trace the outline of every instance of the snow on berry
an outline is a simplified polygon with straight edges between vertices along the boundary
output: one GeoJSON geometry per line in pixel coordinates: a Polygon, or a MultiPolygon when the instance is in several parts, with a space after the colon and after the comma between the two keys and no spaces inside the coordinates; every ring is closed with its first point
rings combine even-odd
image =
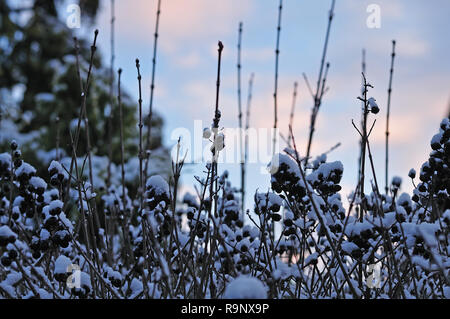
{"type": "Polygon", "coordinates": [[[55,261],[54,270],[54,274],[66,274],[68,271],[69,273],[69,267],[72,263],[70,259],[66,256],[64,255],[60,255],[55,261]]]}
{"type": "Polygon", "coordinates": [[[8,153],[0,153],[0,172],[5,171],[9,169],[11,165],[11,155],[8,153]]]}
{"type": "Polygon", "coordinates": [[[62,173],[64,171],[61,165],[58,161],[52,160],[48,168],[48,172],[52,175],[62,173]]]}
{"type": "Polygon", "coordinates": [[[34,167],[27,163],[23,162],[21,166],[15,171],[15,175],[19,178],[23,176],[25,176],[29,178],[36,173],[36,169],[34,167]]]}
{"type": "Polygon", "coordinates": [[[33,188],[35,192],[39,194],[43,194],[46,188],[47,188],[47,184],[43,179],[39,177],[33,176],[30,180],[30,184],[33,188]]]}
{"type": "Polygon", "coordinates": [[[11,242],[15,242],[13,241],[17,238],[17,234],[12,231],[8,226],[4,225],[2,226],[0,226],[0,242],[3,238],[6,241],[11,242]]]}
{"type": "Polygon", "coordinates": [[[253,277],[241,276],[234,279],[227,285],[224,296],[225,299],[267,299],[267,289],[259,279],[253,277]]]}
{"type": "Polygon", "coordinates": [[[146,185],[147,189],[149,189],[153,190],[154,194],[159,196],[162,195],[169,195],[169,186],[167,182],[159,175],[156,175],[152,176],[147,180],[146,185]]]}
{"type": "Polygon", "coordinates": [[[203,131],[203,138],[205,139],[209,139],[211,135],[211,129],[209,128],[204,128],[203,131]]]}

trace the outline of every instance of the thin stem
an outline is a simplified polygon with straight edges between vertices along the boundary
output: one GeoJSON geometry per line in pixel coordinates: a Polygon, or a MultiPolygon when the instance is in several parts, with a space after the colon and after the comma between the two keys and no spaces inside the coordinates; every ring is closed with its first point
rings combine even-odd
{"type": "MultiPolygon", "coordinates": [[[[85,242],[87,250],[87,254],[89,255],[89,259],[93,260],[92,259],[93,250],[91,252],[89,240],[95,241],[89,236],[90,232],[88,232],[88,227],[85,214],[83,198],[81,190],[81,186],[82,182],[79,175],[78,164],[76,159],[74,163],[75,168],[77,189],[78,193],[78,198],[80,207],[81,223],[84,235],[85,235],[85,242]]],[[[75,143],[71,132],[69,129],[69,133],[71,141],[71,145],[74,157],[76,158],[76,154],[75,143]]],[[[91,275],[91,281],[93,288],[95,285],[92,273],[95,269],[95,266],[91,265],[90,269],[91,275]]]]}
{"type": "Polygon", "coordinates": [[[245,171],[244,156],[243,133],[242,112],[241,89],[241,49],[243,24],[241,21],[239,24],[238,36],[237,53],[237,88],[238,110],[238,117],[240,148],[240,155],[241,177],[241,208],[244,212],[244,198],[245,192],[244,188],[245,184],[244,179],[245,171]]]}
{"type": "Polygon", "coordinates": [[[59,161],[60,161],[60,117],[58,116],[56,116],[56,160],[59,161]]]}
{"type": "MultiPolygon", "coordinates": [[[[87,115],[86,104],[86,100],[84,99],[83,102],[83,108],[81,109],[81,113],[83,120],[85,128],[85,132],[87,145],[87,155],[89,171],[89,180],[92,192],[94,190],[93,169],[92,165],[90,136],[89,123],[87,115]]],[[[93,211],[89,210],[88,218],[89,224],[92,234],[93,248],[95,252],[97,252],[96,235],[93,220],[93,216],[94,216],[97,226],[101,226],[98,218],[97,211],[96,202],[94,201],[93,207],[93,211]]],[[[78,42],[75,37],[76,60],[77,74],[79,78],[80,90],[83,95],[83,99],[86,98],[87,86],[90,77],[88,73],[88,77],[85,90],[81,77],[79,61],[79,51],[78,42]]],[[[93,55],[96,49],[95,47],[95,43],[98,32],[95,32],[94,44],[91,48],[91,60],[93,57],[93,55]]],[[[76,150],[76,144],[75,146],[75,152],[76,150]]],[[[75,159],[76,162],[76,156],[75,159]]]]}
{"type": "Polygon", "coordinates": [[[321,95],[318,95],[325,89],[321,89],[323,70],[324,69],[327,50],[330,32],[332,21],[334,16],[334,12],[335,0],[332,0],[331,8],[329,12],[328,23],[327,28],[324,45],[323,49],[321,62],[318,79],[317,81],[316,92],[314,96],[314,106],[312,111],[309,136],[305,161],[305,164],[307,164],[309,159],[312,142],[313,136],[315,129],[315,125],[317,114],[319,110],[321,103],[321,95]]]}
{"type": "Polygon", "coordinates": [[[248,159],[249,145],[249,141],[248,132],[250,120],[250,110],[252,97],[252,93],[254,77],[254,73],[251,73],[251,75],[248,84],[248,92],[246,112],[245,136],[244,159],[244,166],[242,180],[243,181],[242,186],[242,220],[244,220],[245,212],[245,186],[246,170],[248,159]]]}
{"type": "Polygon", "coordinates": [[[212,151],[212,165],[211,178],[210,191],[211,203],[212,205],[213,195],[214,193],[214,213],[217,214],[217,192],[213,192],[213,185],[216,184],[217,189],[217,184],[215,178],[217,174],[217,160],[219,151],[216,144],[220,118],[221,116],[219,109],[219,100],[220,80],[221,60],[223,48],[223,44],[220,40],[218,43],[218,64],[217,71],[216,90],[215,111],[215,115],[213,121],[213,137],[214,145],[212,151]]]}
{"type": "Polygon", "coordinates": [[[365,166],[367,135],[367,124],[368,108],[367,91],[370,84],[368,84],[363,73],[364,88],[362,100],[364,104],[363,116],[362,137],[361,160],[361,177],[360,190],[361,188],[360,194],[362,198],[362,203],[360,215],[360,222],[364,221],[363,220],[365,206],[364,201],[365,194],[364,193],[365,166]]]}
{"type": "Polygon", "coordinates": [[[303,71],[302,75],[303,77],[309,92],[313,100],[314,100],[314,94],[311,87],[310,83],[306,74],[303,71]]]}
{"type": "Polygon", "coordinates": [[[386,196],[388,193],[388,188],[389,190],[388,181],[388,175],[389,153],[389,129],[390,107],[391,101],[392,83],[394,67],[395,51],[395,46],[396,42],[394,39],[392,42],[391,64],[390,71],[389,83],[388,92],[387,108],[386,123],[386,129],[385,136],[386,134],[385,143],[385,190],[386,196]]]}
{"type": "MultiPolygon", "coordinates": [[[[94,55],[96,50],[96,42],[98,34],[98,30],[95,30],[93,43],[91,47],[90,61],[86,81],[86,85],[82,91],[81,95],[82,97],[82,105],[80,109],[77,126],[74,142],[73,154],[71,161],[68,180],[67,187],[66,196],[66,200],[68,199],[72,174],[73,167],[74,165],[74,161],[76,161],[76,157],[74,155],[76,153],[78,146],[79,136],[81,128],[81,122],[83,115],[86,111],[86,106],[87,96],[93,64],[94,55]]],[[[76,57],[77,61],[77,65],[79,65],[78,58],[78,43],[76,38],[74,38],[75,43],[76,57]]],[[[79,66],[77,70],[80,81],[81,88],[83,88],[79,66]]]]}
{"type": "Polygon", "coordinates": [[[108,118],[108,146],[109,144],[108,153],[108,160],[107,177],[106,184],[109,188],[111,181],[111,167],[113,150],[112,145],[112,125],[114,97],[114,62],[115,58],[114,37],[114,31],[115,15],[114,11],[115,5],[115,0],[111,0],[111,9],[110,32],[110,76],[109,106],[110,108],[108,118]]]}
{"type": "MultiPolygon", "coordinates": [[[[278,92],[278,77],[279,57],[280,49],[279,51],[280,34],[281,28],[282,6],[282,0],[280,0],[278,14],[277,36],[276,40],[275,59],[275,65],[274,88],[274,95],[273,93],[274,101],[274,118],[273,133],[273,137],[272,154],[275,155],[276,151],[276,144],[278,133],[277,135],[278,117],[278,106],[277,102],[278,92]]],[[[272,219],[272,242],[274,237],[275,222],[272,219]]]]}
{"type": "Polygon", "coordinates": [[[279,61],[279,57],[280,49],[279,51],[280,35],[281,28],[282,6],[282,0],[280,0],[278,14],[277,36],[276,38],[275,61],[275,65],[274,88],[274,95],[273,93],[274,101],[274,124],[273,129],[274,127],[273,138],[273,145],[272,150],[274,155],[276,151],[275,149],[277,137],[277,133],[276,133],[278,121],[278,107],[277,103],[278,87],[278,75],[279,61]]]}
{"type": "MultiPolygon", "coordinates": [[[[152,69],[150,92],[149,110],[148,119],[148,124],[145,150],[148,151],[151,149],[151,130],[152,124],[153,106],[153,102],[155,83],[156,56],[157,52],[157,43],[159,26],[159,22],[161,10],[161,0],[158,0],[157,10],[156,15],[156,20],[154,38],[153,48],[152,69]]],[[[146,154],[146,159],[144,171],[144,179],[147,180],[148,171],[148,167],[150,154],[146,154]]]]}
{"type": "MultiPolygon", "coordinates": [[[[298,83],[295,80],[294,85],[292,100],[292,103],[290,115],[289,126],[292,127],[293,127],[294,115],[295,110],[295,106],[297,94],[298,83]]],[[[291,140],[291,136],[292,135],[288,134],[288,146],[290,146],[291,140]]]]}
{"type": "Polygon", "coordinates": [[[123,216],[122,221],[122,226],[123,234],[125,245],[128,255],[125,259],[125,263],[128,267],[128,262],[129,258],[132,254],[131,247],[129,243],[128,234],[128,229],[126,229],[127,219],[126,213],[127,211],[126,207],[127,205],[127,198],[125,190],[125,181],[124,158],[124,143],[123,120],[123,110],[121,100],[121,76],[122,70],[120,67],[118,70],[118,103],[119,109],[120,131],[120,135],[121,157],[121,175],[122,193],[121,198],[122,196],[122,212],[123,216]]]}
{"type": "MultiPolygon", "coordinates": [[[[143,213],[144,199],[143,164],[144,153],[143,150],[143,136],[142,103],[142,94],[141,81],[140,64],[139,59],[136,59],[137,78],[138,82],[139,96],[138,100],[139,112],[139,121],[138,125],[139,129],[139,151],[138,155],[139,163],[139,188],[138,190],[140,206],[139,207],[139,216],[141,216],[142,221],[144,220],[143,213]]],[[[143,242],[143,247],[145,252],[147,249],[147,234],[144,221],[142,222],[143,242]]],[[[144,293],[148,299],[148,292],[147,279],[144,271],[142,274],[144,285],[144,293]]],[[[144,258],[144,264],[145,268],[149,270],[148,262],[147,258],[144,258]]]]}
{"type": "MultiPolygon", "coordinates": [[[[360,155],[358,159],[358,176],[357,180],[359,184],[359,182],[361,177],[361,160],[362,140],[362,136],[359,142],[360,150],[360,155]]],[[[361,63],[362,74],[366,74],[366,52],[364,48],[362,51],[362,65],[361,63]]],[[[364,104],[365,103],[361,102],[362,105],[361,110],[361,125],[363,124],[364,112],[364,104]]],[[[361,79],[361,94],[364,89],[364,85],[363,76],[361,79]]],[[[359,188],[357,191],[359,192],[359,188]]]]}
{"type": "Polygon", "coordinates": [[[137,79],[138,79],[139,97],[138,101],[139,109],[139,121],[138,125],[139,129],[139,152],[138,156],[139,162],[139,189],[138,194],[139,192],[140,203],[139,214],[142,215],[143,203],[143,195],[144,191],[143,180],[143,159],[144,155],[143,151],[142,134],[143,123],[142,118],[142,94],[141,83],[140,64],[139,59],[136,59],[137,79]]]}
{"type": "Polygon", "coordinates": [[[122,197],[123,209],[125,210],[126,203],[125,198],[126,198],[125,193],[125,180],[124,159],[124,143],[123,122],[123,112],[121,100],[121,76],[122,70],[120,67],[118,70],[118,100],[119,112],[120,132],[120,136],[121,168],[121,175],[122,193],[122,197]]]}

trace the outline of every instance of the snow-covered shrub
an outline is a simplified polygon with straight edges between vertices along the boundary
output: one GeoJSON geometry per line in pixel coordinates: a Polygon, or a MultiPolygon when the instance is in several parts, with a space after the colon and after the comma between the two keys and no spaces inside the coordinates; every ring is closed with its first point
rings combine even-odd
{"type": "MultiPolygon", "coordinates": [[[[401,179],[393,178],[389,195],[381,195],[375,190],[365,196],[364,208],[359,194],[351,194],[349,208],[344,208],[339,185],[344,169],[340,162],[326,162],[326,155],[319,156],[306,167],[294,150],[275,156],[271,165],[271,191],[255,193],[253,211],[241,211],[240,190],[232,186],[227,172],[214,178],[218,190],[211,195],[210,164],[206,165],[207,179],[196,178],[199,184],[196,194],[185,193],[180,203],[175,201],[173,185],[160,175],[151,175],[145,182],[145,191],[131,194],[121,180],[115,180],[97,196],[96,189],[83,179],[72,176],[69,186],[68,162],[51,161],[47,179],[36,175],[37,171],[23,159],[17,144],[13,142],[8,153],[0,153],[0,297],[6,298],[329,298],[448,298],[450,209],[449,202],[449,122],[446,118],[441,124],[439,135],[432,138],[430,159],[421,167],[419,183],[412,194],[400,193],[401,179]],[[73,286],[73,280],[77,273],[79,286],[73,286]]],[[[414,179],[416,174],[411,170],[409,176],[414,179]]]]}

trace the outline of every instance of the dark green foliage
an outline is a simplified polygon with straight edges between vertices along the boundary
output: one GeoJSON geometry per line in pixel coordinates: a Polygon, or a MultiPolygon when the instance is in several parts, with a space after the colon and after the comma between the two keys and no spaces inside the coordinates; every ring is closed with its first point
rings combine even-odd
{"type": "MultiPolygon", "coordinates": [[[[22,7],[18,4],[12,5],[2,0],[0,4],[0,88],[1,96],[8,94],[14,96],[15,112],[9,112],[11,106],[2,101],[0,106],[4,120],[9,115],[21,133],[35,133],[34,145],[21,145],[23,152],[29,155],[29,151],[38,149],[48,151],[56,148],[56,138],[58,129],[60,138],[59,146],[67,155],[71,154],[69,127],[75,131],[82,100],[80,82],[77,73],[73,33],[71,29],[67,27],[60,0],[48,1],[35,0],[31,7],[22,7]],[[24,94],[14,94],[18,91],[24,94]],[[56,124],[57,116],[60,120],[56,124]]],[[[110,66],[102,61],[101,50],[96,50],[86,106],[89,123],[90,137],[93,154],[100,156],[107,156],[110,147],[108,141],[108,123],[107,112],[111,103],[110,92],[110,66]]],[[[136,102],[123,92],[125,157],[137,155],[136,102]]],[[[99,8],[99,0],[80,0],[82,25],[90,25],[94,21],[99,8]]],[[[119,127],[119,114],[115,95],[113,101],[112,139],[113,161],[118,163],[120,159],[120,140],[115,128],[119,127]]],[[[79,39],[80,64],[81,76],[85,85],[90,56],[90,48],[93,36],[88,39],[79,39]]],[[[157,115],[153,115],[153,136],[151,149],[161,145],[160,129],[163,120],[157,115]]],[[[86,133],[82,129],[78,149],[78,155],[85,154],[87,148],[86,133]]],[[[49,163],[39,163],[35,156],[28,157],[31,163],[38,167],[49,163]]],[[[108,30],[101,30],[104,36],[109,36],[108,30]]]]}

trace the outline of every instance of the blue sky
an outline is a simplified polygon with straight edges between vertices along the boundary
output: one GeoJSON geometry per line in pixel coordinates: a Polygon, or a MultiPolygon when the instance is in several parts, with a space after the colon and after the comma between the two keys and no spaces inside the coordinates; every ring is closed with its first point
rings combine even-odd
{"type": "MultiPolygon", "coordinates": [[[[361,50],[366,49],[367,78],[374,87],[369,94],[377,99],[381,112],[369,118],[377,120],[371,139],[371,145],[380,184],[384,186],[384,143],[385,119],[391,47],[391,40],[395,39],[397,43],[391,110],[391,124],[390,173],[403,177],[403,190],[411,191],[411,184],[407,177],[410,167],[418,170],[430,152],[429,141],[438,129],[439,122],[448,112],[450,68],[448,37],[450,2],[443,0],[428,2],[416,0],[367,1],[359,0],[337,0],[329,44],[327,60],[331,64],[328,81],[329,88],[319,113],[312,153],[318,155],[337,143],[343,144],[328,156],[329,160],[340,160],[344,163],[343,195],[355,187],[358,155],[358,136],[351,124],[351,118],[358,122],[360,117],[360,104],[356,98],[360,92],[361,74],[361,50]],[[381,27],[373,29],[366,27],[367,6],[373,3],[380,6],[381,27]]],[[[223,115],[220,126],[237,127],[236,64],[238,22],[242,21],[244,25],[242,49],[242,89],[244,106],[247,92],[247,83],[251,72],[255,73],[251,125],[257,128],[273,126],[273,84],[278,0],[237,0],[219,1],[197,0],[162,0],[160,33],[157,63],[154,108],[165,119],[165,142],[168,147],[176,142],[169,138],[174,129],[181,127],[193,130],[195,120],[202,120],[205,127],[211,122],[213,115],[218,39],[225,45],[222,68],[221,107],[223,115]]],[[[305,151],[312,100],[302,78],[302,71],[307,74],[311,83],[316,82],[331,0],[310,1],[284,0],[279,63],[279,128],[286,135],[294,80],[300,83],[294,123],[294,133],[301,153],[305,151]]],[[[138,97],[135,58],[141,59],[144,105],[148,106],[156,0],[116,0],[116,68],[122,67],[124,84],[130,95],[138,97]]],[[[109,62],[110,12],[110,1],[102,1],[102,9],[96,25],[81,30],[85,34],[90,34],[95,27],[99,29],[99,51],[109,62]]],[[[249,165],[247,192],[251,194],[258,188],[264,192],[269,186],[269,176],[260,174],[260,165],[249,165]]],[[[193,174],[201,175],[203,164],[186,166],[183,181],[185,185],[194,183],[193,174]]],[[[239,165],[220,165],[228,170],[232,180],[237,187],[240,180],[239,165]]],[[[365,174],[372,178],[369,171],[365,174]]]]}

